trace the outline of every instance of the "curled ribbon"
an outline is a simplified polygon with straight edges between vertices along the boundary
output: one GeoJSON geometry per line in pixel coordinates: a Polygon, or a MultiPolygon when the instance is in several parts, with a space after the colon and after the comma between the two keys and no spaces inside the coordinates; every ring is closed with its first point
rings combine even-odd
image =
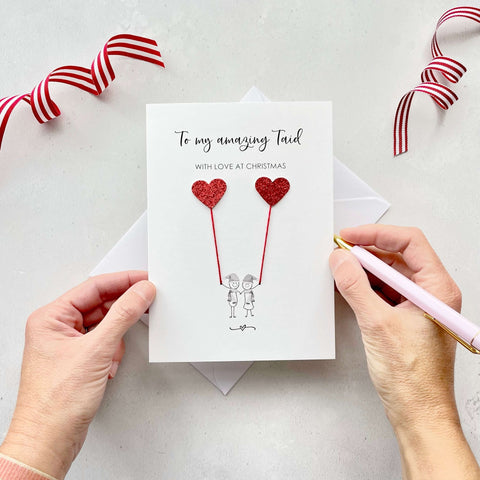
{"type": "Polygon", "coordinates": [[[0,148],[9,118],[13,110],[22,100],[28,103],[31,107],[33,114],[39,123],[44,123],[57,117],[62,113],[51,97],[49,89],[49,83],[64,83],[75,87],[94,95],[100,95],[116,77],[110,59],[111,55],[125,56],[155,64],[164,67],[156,41],[148,38],[129,34],[121,34],[110,38],[92,62],[91,69],[79,66],[65,66],[55,69],[49,74],[29,93],[7,97],[0,99],[0,148]]]}
{"type": "Polygon", "coordinates": [[[431,51],[433,59],[425,68],[422,72],[421,77],[422,83],[408,92],[401,98],[396,111],[394,126],[394,156],[400,155],[408,150],[408,121],[411,105],[415,92],[420,92],[427,93],[441,109],[447,110],[458,98],[456,94],[448,87],[438,82],[435,73],[440,72],[446,80],[452,83],[457,83],[466,71],[466,67],[459,62],[449,57],[444,56],[438,44],[437,36],[437,32],[439,28],[443,23],[452,18],[459,17],[470,19],[480,24],[480,9],[473,7],[456,7],[445,12],[438,21],[431,43],[431,51]]]}

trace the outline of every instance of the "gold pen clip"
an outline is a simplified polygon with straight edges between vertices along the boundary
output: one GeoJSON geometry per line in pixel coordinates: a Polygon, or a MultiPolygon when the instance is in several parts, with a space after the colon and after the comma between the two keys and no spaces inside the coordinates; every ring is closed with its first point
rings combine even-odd
{"type": "Polygon", "coordinates": [[[461,338],[454,332],[444,325],[442,324],[436,319],[432,316],[427,313],[424,312],[424,317],[432,321],[446,332],[464,347],[471,352],[475,354],[480,354],[480,350],[472,346],[472,345],[461,338]]]}

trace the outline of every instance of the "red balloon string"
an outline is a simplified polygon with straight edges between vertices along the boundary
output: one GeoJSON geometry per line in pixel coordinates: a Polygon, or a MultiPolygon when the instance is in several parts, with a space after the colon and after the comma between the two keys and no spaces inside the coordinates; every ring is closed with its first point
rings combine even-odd
{"type": "Polygon", "coordinates": [[[259,285],[261,284],[262,280],[264,264],[265,256],[267,241],[268,234],[271,215],[272,206],[270,205],[269,207],[267,224],[265,236],[263,251],[262,257],[260,274],[259,279],[259,285]]]}
{"type": "Polygon", "coordinates": [[[213,212],[213,208],[210,208],[211,216],[212,227],[214,240],[215,250],[217,262],[218,273],[219,277],[220,285],[222,285],[222,278],[220,264],[218,250],[215,226],[213,212]]]}

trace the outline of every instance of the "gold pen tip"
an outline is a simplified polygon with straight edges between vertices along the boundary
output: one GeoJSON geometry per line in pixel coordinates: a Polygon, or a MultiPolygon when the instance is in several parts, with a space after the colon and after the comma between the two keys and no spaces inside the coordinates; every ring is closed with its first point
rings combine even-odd
{"type": "Polygon", "coordinates": [[[334,235],[334,241],[338,246],[339,247],[347,250],[351,250],[353,246],[353,245],[348,242],[347,242],[337,235],[334,235]]]}

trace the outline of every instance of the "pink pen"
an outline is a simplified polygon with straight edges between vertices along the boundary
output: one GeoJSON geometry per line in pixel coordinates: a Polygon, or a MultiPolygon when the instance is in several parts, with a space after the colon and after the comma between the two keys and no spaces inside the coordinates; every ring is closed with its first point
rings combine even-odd
{"type": "Polygon", "coordinates": [[[350,244],[335,234],[334,241],[339,247],[350,251],[359,261],[365,270],[370,272],[425,312],[425,317],[433,321],[448,333],[467,349],[476,354],[480,354],[480,327],[471,322],[456,311],[385,263],[364,248],[350,244]]]}

